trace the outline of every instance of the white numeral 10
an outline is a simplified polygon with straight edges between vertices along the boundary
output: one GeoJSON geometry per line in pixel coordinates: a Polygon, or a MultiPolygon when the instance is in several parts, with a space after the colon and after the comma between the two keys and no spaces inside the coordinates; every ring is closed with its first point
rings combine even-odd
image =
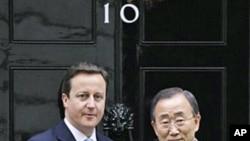
{"type": "MultiPolygon", "coordinates": [[[[137,7],[135,5],[131,4],[126,4],[123,6],[122,7],[120,11],[120,16],[123,22],[128,23],[132,23],[136,21],[139,17],[139,11],[137,7]],[[133,9],[135,13],[135,17],[131,20],[129,20],[125,17],[124,12],[127,7],[129,7],[133,9]]],[[[109,23],[109,3],[108,3],[104,5],[104,14],[105,12],[104,17],[104,23],[109,23]]]]}

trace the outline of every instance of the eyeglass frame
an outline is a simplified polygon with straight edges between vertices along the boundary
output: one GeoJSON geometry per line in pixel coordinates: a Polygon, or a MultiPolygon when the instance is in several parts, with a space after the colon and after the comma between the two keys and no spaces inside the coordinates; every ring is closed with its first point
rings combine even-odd
{"type": "MultiPolygon", "coordinates": [[[[178,119],[174,118],[176,119],[172,119],[168,121],[167,122],[169,123],[162,124],[162,121],[160,124],[158,121],[158,124],[165,128],[170,129],[171,126],[172,128],[173,124],[176,128],[180,128],[184,126],[186,122],[194,118],[196,118],[197,115],[194,115],[190,118],[178,119]],[[166,125],[167,124],[169,125],[166,125]]],[[[166,122],[165,120],[164,122],[166,122]]]]}

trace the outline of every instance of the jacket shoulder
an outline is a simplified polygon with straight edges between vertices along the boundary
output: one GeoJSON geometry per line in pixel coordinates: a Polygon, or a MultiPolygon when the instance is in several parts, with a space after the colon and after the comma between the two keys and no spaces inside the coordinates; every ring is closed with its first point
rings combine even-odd
{"type": "Polygon", "coordinates": [[[28,140],[29,141],[55,141],[56,140],[54,134],[53,135],[53,130],[51,129],[49,129],[41,133],[35,135],[28,140]]]}

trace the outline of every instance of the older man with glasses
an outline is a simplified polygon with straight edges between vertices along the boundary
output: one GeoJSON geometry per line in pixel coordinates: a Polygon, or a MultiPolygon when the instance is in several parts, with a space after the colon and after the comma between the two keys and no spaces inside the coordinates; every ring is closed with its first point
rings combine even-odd
{"type": "Polygon", "coordinates": [[[151,108],[151,124],[157,137],[159,141],[198,141],[195,137],[195,133],[199,130],[199,128],[201,117],[198,104],[196,99],[192,93],[186,90],[176,87],[164,89],[158,92],[155,96],[152,101],[151,108]]]}

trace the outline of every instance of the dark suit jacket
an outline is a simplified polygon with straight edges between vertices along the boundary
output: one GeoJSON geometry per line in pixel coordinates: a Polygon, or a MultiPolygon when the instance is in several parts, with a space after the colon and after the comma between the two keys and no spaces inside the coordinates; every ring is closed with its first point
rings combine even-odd
{"type": "MultiPolygon", "coordinates": [[[[28,141],[76,141],[69,129],[66,125],[63,120],[59,123],[59,124],[52,128],[47,130],[46,131],[36,135],[29,139],[28,141]]],[[[112,140],[97,132],[96,131],[97,141],[112,141],[112,140]]]]}

